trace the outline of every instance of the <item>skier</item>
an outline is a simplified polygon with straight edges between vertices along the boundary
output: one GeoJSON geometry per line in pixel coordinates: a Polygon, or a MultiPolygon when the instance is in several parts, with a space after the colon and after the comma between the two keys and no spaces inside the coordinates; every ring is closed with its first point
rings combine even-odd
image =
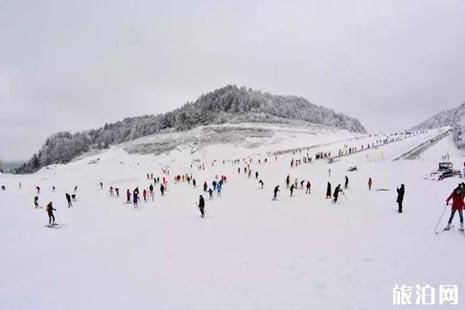
{"type": "Polygon", "coordinates": [[[115,189],[116,197],[119,198],[119,188],[116,187],[115,189]]]}
{"type": "Polygon", "coordinates": [[[154,199],[154,188],[152,184],[150,184],[149,189],[150,195],[153,202],[154,199]]]}
{"type": "Polygon", "coordinates": [[[209,196],[210,201],[213,197],[213,191],[210,187],[208,190],[209,196]]]}
{"type": "Polygon", "coordinates": [[[55,218],[53,212],[53,211],[57,211],[56,210],[53,206],[52,202],[49,202],[47,206],[46,205],[46,210],[48,214],[49,220],[49,226],[51,226],[55,225],[55,218]]]}
{"type": "Polygon", "coordinates": [[[295,188],[295,186],[293,183],[290,188],[290,197],[294,196],[293,195],[293,192],[295,188]]]}
{"type": "Polygon", "coordinates": [[[127,203],[130,203],[131,201],[131,193],[129,189],[127,189],[127,203]]]}
{"type": "Polygon", "coordinates": [[[78,188],[77,184],[74,188],[74,192],[77,192],[78,188]]]}
{"type": "Polygon", "coordinates": [[[260,185],[263,190],[264,183],[261,178],[259,181],[259,183],[260,185]]]}
{"type": "Polygon", "coordinates": [[[370,177],[369,176],[368,185],[369,190],[371,190],[372,184],[372,178],[370,177]]]}
{"type": "Polygon", "coordinates": [[[65,196],[66,199],[68,204],[68,208],[70,208],[72,205],[71,201],[71,197],[70,194],[66,193],[65,196]]]}
{"type": "Polygon", "coordinates": [[[144,202],[147,202],[147,191],[145,188],[143,191],[143,196],[144,202]]]}
{"type": "Polygon", "coordinates": [[[258,179],[259,174],[257,170],[255,173],[255,178],[258,179]]]}
{"type": "Polygon", "coordinates": [[[310,181],[307,181],[306,188],[306,194],[310,194],[311,192],[311,185],[310,181]]]}
{"type": "Polygon", "coordinates": [[[55,186],[52,186],[52,191],[55,192],[56,188],[55,186]]]}
{"type": "Polygon", "coordinates": [[[37,186],[36,187],[37,194],[40,194],[40,188],[41,187],[37,186]]]}
{"type": "Polygon", "coordinates": [[[39,198],[40,197],[36,196],[34,198],[34,204],[36,209],[39,208],[39,203],[38,202],[39,198]]]}
{"type": "Polygon", "coordinates": [[[138,195],[138,191],[134,190],[133,193],[133,208],[137,208],[137,209],[139,208],[138,203],[139,198],[138,195]]]}
{"type": "Polygon", "coordinates": [[[277,200],[277,194],[279,191],[279,185],[277,185],[274,189],[274,193],[273,200],[277,200]]]}
{"type": "Polygon", "coordinates": [[[327,184],[326,197],[326,199],[330,199],[331,197],[331,184],[329,181],[327,184]]]}
{"type": "Polygon", "coordinates": [[[348,189],[349,180],[347,176],[345,176],[345,180],[344,187],[346,189],[348,189]]]}
{"type": "Polygon", "coordinates": [[[460,219],[460,231],[464,233],[463,213],[463,209],[465,205],[464,202],[464,197],[463,195],[460,187],[457,187],[450,195],[447,199],[446,201],[446,205],[450,203],[449,202],[452,198],[452,202],[451,213],[447,226],[443,229],[446,230],[450,230],[452,221],[456,212],[457,211],[458,211],[460,219]]]}
{"type": "Polygon", "coordinates": [[[102,190],[103,190],[103,182],[101,182],[99,183],[102,190]]]}
{"type": "Polygon", "coordinates": [[[164,195],[165,187],[162,183],[160,186],[161,197],[162,196],[163,198],[164,195]]]}
{"type": "Polygon", "coordinates": [[[342,192],[344,195],[344,193],[341,188],[341,187],[340,183],[335,189],[334,193],[333,194],[333,201],[332,201],[334,204],[337,203],[338,198],[339,194],[339,192],[342,192]]]}
{"type": "Polygon", "coordinates": [[[402,183],[400,188],[397,188],[397,198],[396,202],[398,203],[398,213],[402,213],[402,204],[404,197],[405,191],[405,187],[402,183]]]}
{"type": "Polygon", "coordinates": [[[207,192],[208,186],[206,181],[205,181],[203,186],[204,192],[207,192]]]}
{"type": "Polygon", "coordinates": [[[194,188],[196,188],[196,180],[194,179],[193,178],[192,183],[194,188]]]}
{"type": "Polygon", "coordinates": [[[201,217],[204,218],[205,214],[204,207],[205,209],[205,203],[204,199],[202,195],[200,195],[198,205],[199,211],[200,209],[201,217]]]}
{"type": "Polygon", "coordinates": [[[111,185],[109,190],[110,192],[110,197],[113,197],[114,195],[113,191],[113,187],[111,185]]]}
{"type": "Polygon", "coordinates": [[[286,187],[288,187],[289,189],[290,181],[290,177],[289,174],[286,178],[286,187]]]}

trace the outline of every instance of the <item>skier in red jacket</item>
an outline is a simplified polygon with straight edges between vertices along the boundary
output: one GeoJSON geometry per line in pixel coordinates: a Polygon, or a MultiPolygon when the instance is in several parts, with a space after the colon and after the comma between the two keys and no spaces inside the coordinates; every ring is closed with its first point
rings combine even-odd
{"type": "Polygon", "coordinates": [[[464,201],[464,197],[463,195],[460,187],[457,187],[450,195],[446,201],[447,205],[452,198],[452,200],[451,214],[447,225],[445,229],[446,230],[450,230],[452,221],[457,210],[459,213],[460,220],[460,224],[461,226],[460,231],[464,232],[463,214],[463,210],[465,205],[464,201]]]}

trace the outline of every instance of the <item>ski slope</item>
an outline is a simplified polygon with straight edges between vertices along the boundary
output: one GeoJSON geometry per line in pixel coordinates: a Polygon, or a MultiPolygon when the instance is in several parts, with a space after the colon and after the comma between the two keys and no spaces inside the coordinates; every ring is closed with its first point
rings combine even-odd
{"type": "MultiPolygon", "coordinates": [[[[441,156],[448,152],[456,167],[461,167],[464,154],[456,149],[450,135],[425,151],[419,160],[391,161],[398,156],[438,133],[430,132],[343,157],[331,164],[321,160],[291,168],[289,163],[307,153],[286,153],[275,158],[271,153],[295,147],[316,146],[308,150],[311,156],[317,152],[334,152],[346,146],[371,142],[374,137],[353,135],[341,132],[322,132],[310,135],[279,132],[279,138],[253,148],[240,145],[207,145],[194,151],[189,145],[180,145],[173,151],[156,156],[125,153],[123,144],[102,153],[83,158],[69,164],[52,166],[30,176],[0,175],[0,183],[8,188],[0,193],[0,309],[336,309],[392,309],[392,289],[395,284],[429,285],[453,284],[465,289],[460,260],[465,254],[465,236],[456,230],[438,235],[434,235],[434,227],[449,194],[458,182],[458,178],[435,182],[425,180],[423,176],[436,168],[441,156]],[[140,210],[125,202],[125,189],[148,188],[147,172],[163,177],[161,168],[169,168],[167,194],[161,198],[157,185],[154,202],[140,203],[140,210]],[[35,209],[32,202],[37,184],[41,187],[40,206],[53,200],[61,227],[54,229],[44,227],[48,220],[44,209],[35,209]],[[327,182],[343,184],[346,174],[350,179],[350,187],[335,205],[324,198],[327,182]],[[202,191],[203,181],[212,182],[216,175],[226,175],[228,179],[221,197],[208,198],[202,191]],[[291,198],[283,182],[287,176],[312,181],[312,192],[309,196],[299,188],[291,198]],[[395,189],[403,182],[406,187],[403,215],[397,214],[395,189]],[[198,184],[197,189],[185,182],[175,183],[172,176],[191,172],[198,184]],[[64,193],[71,192],[75,185],[79,185],[78,200],[72,208],[67,208],[64,193]],[[202,220],[195,205],[200,194],[205,195],[207,216],[202,220]],[[246,164],[234,165],[231,159],[252,159],[250,179],[241,170],[246,164]],[[108,186],[120,187],[120,199],[109,197],[108,186]],[[279,184],[281,188],[277,201],[271,201],[273,187],[279,184]],[[265,184],[262,190],[254,176],[256,170],[265,184]],[[368,192],[367,183],[369,177],[373,177],[373,189],[368,192]],[[351,165],[357,165],[358,172],[347,172],[351,165]],[[197,170],[197,163],[205,164],[205,170],[197,170]],[[104,190],[100,190],[99,181],[104,182],[104,190]]],[[[460,304],[456,306],[441,305],[439,309],[462,309],[460,304]]]]}

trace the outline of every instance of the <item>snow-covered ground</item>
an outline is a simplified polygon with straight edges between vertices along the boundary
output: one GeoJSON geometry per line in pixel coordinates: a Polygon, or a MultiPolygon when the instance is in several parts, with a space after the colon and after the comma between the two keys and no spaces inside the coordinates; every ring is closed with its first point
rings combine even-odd
{"type": "MultiPolygon", "coordinates": [[[[227,145],[213,144],[197,149],[189,145],[178,145],[170,152],[156,156],[125,153],[126,145],[117,146],[105,152],[64,165],[57,165],[26,176],[0,175],[0,184],[8,188],[0,193],[0,309],[310,309],[388,309],[400,307],[392,306],[392,290],[395,284],[438,286],[444,284],[458,285],[461,293],[465,286],[461,262],[465,254],[465,236],[457,231],[434,235],[434,227],[449,194],[458,182],[457,178],[436,182],[424,180],[424,176],[436,168],[441,156],[448,152],[453,163],[460,169],[464,154],[456,149],[450,135],[434,145],[414,161],[391,160],[439,133],[433,131],[348,156],[329,165],[325,160],[290,168],[290,162],[309,153],[311,157],[318,151],[335,153],[341,148],[371,143],[377,137],[337,132],[304,133],[280,131],[264,144],[262,140],[254,148],[240,143],[227,145]],[[161,168],[170,169],[168,192],[161,198],[157,187],[155,202],[141,203],[138,210],[125,203],[125,191],[138,186],[141,190],[150,186],[145,173],[163,177],[161,168]],[[227,175],[222,197],[206,200],[207,217],[201,220],[196,205],[204,181],[211,183],[216,175],[227,175]],[[40,206],[53,200],[57,213],[57,222],[64,224],[58,229],[46,228],[47,216],[43,209],[35,209],[32,202],[37,184],[41,187],[40,206]],[[335,205],[324,198],[327,181],[343,184],[346,174],[350,179],[350,187],[335,205]],[[312,181],[312,193],[308,196],[301,188],[291,198],[283,182],[286,176],[312,181]],[[404,214],[396,213],[396,189],[402,182],[406,187],[404,214]],[[251,159],[252,177],[236,172],[246,164],[234,165],[230,159],[251,159]],[[199,187],[173,181],[173,175],[192,173],[199,187]],[[78,200],[72,208],[67,208],[64,193],[72,191],[75,185],[79,185],[78,200]],[[268,153],[293,148],[315,146],[295,154],[291,152],[275,157],[268,153]],[[108,186],[120,187],[121,198],[110,198],[108,186]],[[281,185],[278,201],[271,201],[273,187],[281,185]],[[254,176],[255,170],[266,185],[261,190],[254,176]],[[205,164],[205,170],[197,170],[197,162],[190,166],[194,159],[205,164]],[[366,185],[369,177],[373,177],[373,188],[370,192],[366,185]],[[346,171],[352,165],[357,165],[358,172],[346,171]],[[104,183],[104,190],[100,190],[99,181],[104,183]]],[[[433,309],[463,309],[464,301],[461,294],[458,306],[435,305],[433,309]]],[[[416,306],[399,306],[410,310],[416,306]]]]}

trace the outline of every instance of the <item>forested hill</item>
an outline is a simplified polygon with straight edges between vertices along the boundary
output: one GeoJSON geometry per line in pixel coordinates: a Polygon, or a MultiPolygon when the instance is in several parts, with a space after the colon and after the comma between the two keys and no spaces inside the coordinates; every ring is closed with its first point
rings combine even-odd
{"type": "Polygon", "coordinates": [[[62,132],[51,135],[39,151],[31,159],[15,171],[19,173],[30,173],[50,164],[65,163],[82,154],[92,149],[106,148],[110,145],[133,140],[140,137],[156,133],[166,129],[184,131],[202,125],[247,122],[266,122],[273,123],[299,121],[330,126],[354,132],[366,132],[360,121],[327,108],[315,105],[303,98],[294,96],[284,96],[274,95],[242,87],[229,85],[201,96],[194,102],[189,102],[177,109],[164,114],[126,118],[115,123],[107,124],[100,128],[72,134],[68,132],[62,132]]]}
{"type": "Polygon", "coordinates": [[[465,103],[463,103],[456,108],[451,109],[440,112],[434,115],[428,119],[421,123],[413,127],[412,130],[417,130],[438,128],[443,127],[449,126],[453,131],[453,136],[455,144],[459,148],[465,148],[465,140],[463,134],[465,131],[465,103]]]}

